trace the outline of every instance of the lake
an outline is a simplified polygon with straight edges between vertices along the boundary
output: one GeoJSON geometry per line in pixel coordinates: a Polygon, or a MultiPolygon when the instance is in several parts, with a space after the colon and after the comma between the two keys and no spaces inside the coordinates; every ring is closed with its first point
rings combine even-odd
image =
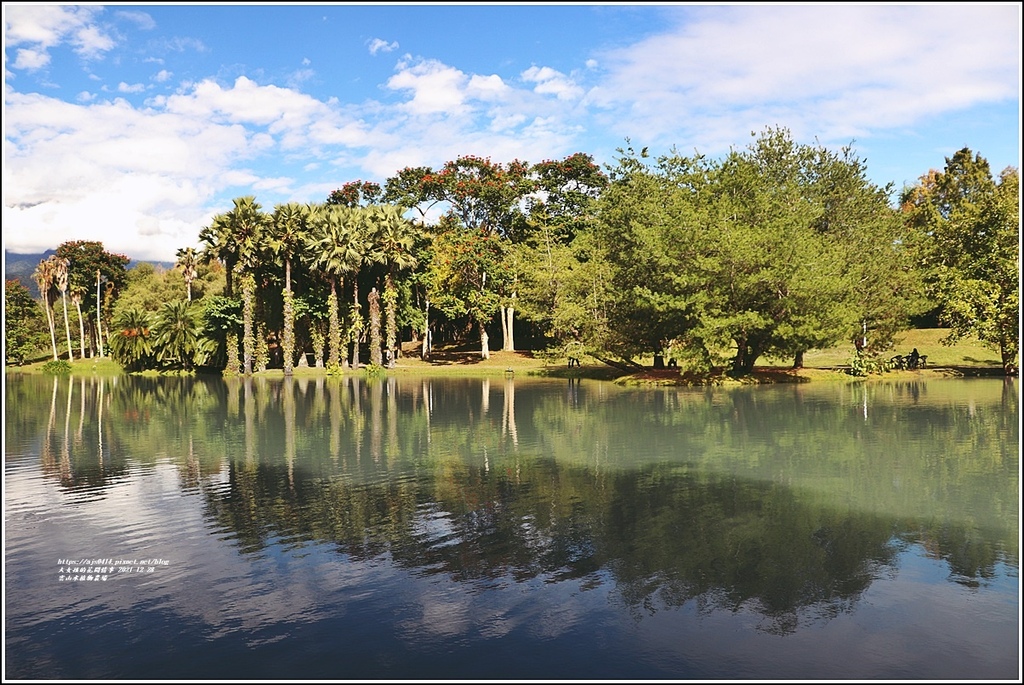
{"type": "Polygon", "coordinates": [[[570,680],[617,679],[1020,679],[1019,542],[1019,392],[1017,381],[992,378],[715,388],[630,388],[584,379],[366,377],[269,379],[8,376],[5,380],[5,676],[12,679],[570,680]]]}

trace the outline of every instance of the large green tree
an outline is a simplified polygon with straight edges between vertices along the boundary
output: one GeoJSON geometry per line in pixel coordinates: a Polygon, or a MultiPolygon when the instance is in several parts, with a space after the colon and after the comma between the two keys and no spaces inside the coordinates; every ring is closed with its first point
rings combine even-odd
{"type": "Polygon", "coordinates": [[[468,231],[462,228],[454,217],[448,216],[443,219],[433,242],[433,257],[430,265],[429,286],[430,299],[449,317],[467,316],[478,326],[482,359],[490,358],[487,324],[501,306],[503,281],[507,279],[507,264],[505,260],[506,242],[496,235],[485,230],[468,231]]]}
{"type": "Polygon", "coordinates": [[[4,345],[5,363],[18,365],[22,364],[45,344],[46,330],[47,325],[43,320],[43,312],[38,302],[33,299],[27,287],[15,279],[7,279],[5,284],[4,329],[5,341],[4,345]]]}
{"type": "Polygon", "coordinates": [[[748,374],[761,356],[793,356],[799,366],[803,351],[849,339],[870,318],[872,327],[893,329],[893,321],[906,323],[906,309],[884,284],[901,269],[898,224],[887,202],[887,189],[878,189],[865,180],[862,163],[847,150],[835,155],[822,147],[796,143],[785,129],[770,129],[760,133],[746,149],[732,151],[721,161],[672,153],[654,160],[629,148],[623,154],[602,197],[600,219],[590,241],[610,266],[608,348],[625,357],[654,351],[656,367],[661,353],[670,350],[701,371],[724,362],[729,353],[732,374],[748,374]]]}
{"type": "Polygon", "coordinates": [[[108,252],[101,241],[67,241],[57,247],[55,256],[69,260],[69,288],[72,293],[79,292],[83,294],[81,318],[85,320],[86,333],[92,348],[100,357],[103,353],[103,330],[114,314],[114,306],[127,284],[129,258],[123,254],[108,252]],[[84,293],[95,293],[95,297],[84,297],[84,293]]]}
{"type": "Polygon", "coordinates": [[[1006,375],[1016,374],[1019,369],[1020,247],[1019,220],[1019,171],[1009,166],[994,179],[987,159],[965,147],[947,158],[944,170],[923,175],[917,184],[904,190],[901,202],[908,225],[917,230],[917,249],[930,294],[940,305],[940,322],[951,331],[943,341],[952,345],[966,336],[974,336],[998,350],[1006,375]]]}
{"type": "Polygon", "coordinates": [[[587,302],[592,283],[585,238],[576,241],[578,235],[586,235],[586,230],[594,220],[597,200],[608,184],[608,178],[590,156],[583,153],[575,153],[561,160],[545,160],[532,166],[531,174],[537,185],[537,192],[527,199],[529,229],[525,231],[526,237],[514,246],[520,258],[515,262],[522,266],[519,276],[519,304],[523,317],[535,323],[555,342],[561,345],[582,344],[583,339],[594,340],[595,334],[587,302]]]}
{"type": "MultiPolygon", "coordinates": [[[[435,204],[445,207],[446,215],[457,221],[446,225],[446,231],[457,224],[471,235],[483,231],[508,243],[515,243],[524,239],[529,226],[525,211],[526,198],[537,190],[537,181],[527,161],[515,160],[505,164],[493,162],[488,158],[471,155],[463,155],[447,162],[436,171],[428,167],[409,168],[400,172],[386,183],[383,197],[387,201],[418,209],[422,213],[435,204]]],[[[500,283],[500,303],[496,313],[500,312],[503,335],[503,350],[514,351],[513,323],[518,294],[516,277],[513,271],[504,273],[505,278],[491,280],[496,285],[500,283]]],[[[516,255],[506,246],[502,248],[511,259],[516,255]]]]}

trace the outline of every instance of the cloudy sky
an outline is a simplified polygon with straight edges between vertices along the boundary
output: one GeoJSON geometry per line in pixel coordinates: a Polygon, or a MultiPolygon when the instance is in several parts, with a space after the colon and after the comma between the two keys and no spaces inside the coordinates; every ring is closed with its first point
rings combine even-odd
{"type": "Polygon", "coordinates": [[[280,201],[323,202],[332,189],[356,179],[382,182],[406,165],[438,165],[464,154],[531,162],[585,152],[610,165],[627,139],[660,155],[673,149],[716,157],[751,143],[751,133],[777,126],[787,128],[798,142],[852,147],[865,160],[872,181],[902,189],[965,145],[989,160],[994,172],[1020,164],[1021,4],[1013,3],[822,5],[571,4],[451,5],[416,4],[42,5],[5,3],[4,14],[3,246],[11,252],[42,252],[69,240],[102,240],[106,249],[142,260],[172,261],[178,247],[199,247],[198,231],[237,197],[252,194],[268,212],[280,201]]]}

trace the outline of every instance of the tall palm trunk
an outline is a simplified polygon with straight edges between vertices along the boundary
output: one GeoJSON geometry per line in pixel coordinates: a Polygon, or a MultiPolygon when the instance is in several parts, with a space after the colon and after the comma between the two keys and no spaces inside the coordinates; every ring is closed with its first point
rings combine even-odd
{"type": "Polygon", "coordinates": [[[84,323],[81,305],[81,299],[80,295],[77,297],[73,296],[73,303],[75,304],[78,317],[80,332],[80,358],[85,360],[86,356],[85,337],[84,323]]]}
{"type": "Polygon", "coordinates": [[[255,302],[255,282],[252,274],[245,274],[242,279],[243,303],[243,374],[249,377],[253,371],[253,361],[255,354],[254,318],[255,302]]]}
{"type": "Polygon", "coordinates": [[[393,267],[391,267],[385,277],[385,290],[383,299],[385,306],[385,348],[390,351],[389,361],[394,360],[397,346],[397,294],[394,281],[393,271],[393,267]]]}
{"type": "Polygon", "coordinates": [[[102,336],[102,321],[101,298],[101,274],[100,270],[97,270],[97,297],[96,301],[97,315],[97,339],[98,353],[100,358],[104,357],[103,341],[102,336]]]}
{"type": "Polygon", "coordinates": [[[352,322],[351,336],[353,345],[351,356],[351,368],[355,369],[359,368],[359,355],[360,345],[359,338],[362,328],[358,292],[358,277],[352,277],[353,285],[352,322]]]}
{"type": "Polygon", "coordinates": [[[66,338],[68,350],[68,357],[69,361],[73,361],[73,348],[71,336],[66,296],[65,292],[61,291],[62,299],[64,322],[65,322],[66,338]]]}
{"type": "Polygon", "coordinates": [[[329,345],[328,360],[327,368],[334,370],[340,367],[342,358],[341,347],[341,326],[339,318],[337,290],[336,279],[331,278],[331,291],[328,297],[329,321],[328,341],[329,345]]]}
{"type": "Polygon", "coordinates": [[[370,335],[370,363],[375,366],[382,366],[380,323],[380,308],[379,303],[380,297],[375,287],[370,290],[368,296],[370,335]]]}
{"type": "Polygon", "coordinates": [[[46,311],[51,340],[54,361],[59,361],[59,355],[56,342],[55,331],[55,316],[52,308],[49,304],[48,299],[44,294],[44,307],[46,311]]]}
{"type": "Polygon", "coordinates": [[[290,259],[285,258],[285,287],[283,308],[284,322],[284,327],[282,344],[283,354],[283,374],[288,376],[293,374],[294,339],[294,308],[291,287],[291,270],[290,259]]]}

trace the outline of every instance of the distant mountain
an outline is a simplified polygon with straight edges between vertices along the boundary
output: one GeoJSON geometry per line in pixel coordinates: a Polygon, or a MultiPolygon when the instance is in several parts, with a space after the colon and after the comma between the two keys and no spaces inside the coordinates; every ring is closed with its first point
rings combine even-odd
{"type": "Polygon", "coordinates": [[[5,280],[17,280],[28,289],[35,298],[39,296],[38,287],[32,277],[33,273],[41,260],[45,259],[54,254],[56,250],[49,250],[43,253],[31,254],[17,254],[4,250],[4,274],[5,280]]]}
{"type": "MultiPolygon", "coordinates": [[[[29,290],[33,297],[39,297],[38,287],[32,277],[33,273],[41,260],[45,259],[54,254],[56,250],[49,250],[43,253],[27,254],[12,253],[4,249],[4,274],[5,280],[17,280],[29,290]]],[[[131,260],[127,266],[129,270],[138,264],[145,262],[168,269],[174,268],[174,262],[165,262],[146,260],[131,260]]]]}

